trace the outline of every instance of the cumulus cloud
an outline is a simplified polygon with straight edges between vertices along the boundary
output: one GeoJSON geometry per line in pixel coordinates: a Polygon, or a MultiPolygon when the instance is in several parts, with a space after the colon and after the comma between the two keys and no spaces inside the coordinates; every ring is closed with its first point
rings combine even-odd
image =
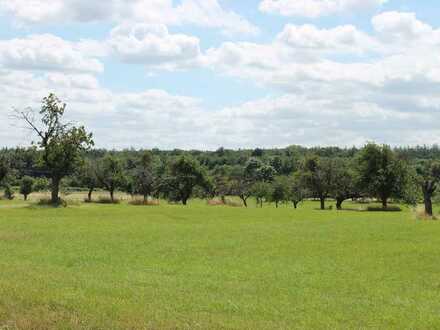
{"type": "Polygon", "coordinates": [[[174,69],[179,68],[189,67],[195,64],[201,54],[199,42],[198,38],[181,34],[170,34],[165,25],[131,24],[127,24],[116,27],[112,31],[108,43],[114,54],[125,63],[143,64],[150,68],[174,69]]]}
{"type": "Polygon", "coordinates": [[[316,18],[321,16],[325,16],[347,12],[355,12],[378,7],[387,2],[389,0],[262,0],[259,7],[262,12],[279,14],[285,16],[302,16],[312,18],[316,18]]]}
{"type": "MultiPolygon", "coordinates": [[[[287,25],[270,43],[227,42],[206,51],[201,50],[199,39],[184,34],[171,32],[162,24],[153,23],[123,22],[113,29],[107,41],[82,40],[72,43],[50,35],[40,35],[0,42],[0,138],[5,145],[27,144],[30,138],[25,131],[11,130],[8,115],[12,106],[38,108],[42,98],[50,92],[56,92],[69,106],[68,117],[85,125],[93,132],[98,146],[111,148],[142,147],[215,149],[219,147],[270,147],[294,144],[317,145],[359,145],[369,140],[394,144],[424,144],[429,136],[429,143],[440,143],[440,130],[437,125],[440,108],[440,45],[439,30],[419,20],[411,13],[386,12],[372,18],[372,32],[367,33],[352,25],[344,25],[326,29],[311,25],[287,25]],[[220,74],[264,87],[267,92],[275,95],[231,106],[208,107],[201,99],[179,95],[175,95],[163,90],[149,89],[138,92],[117,92],[101,86],[97,77],[103,66],[95,59],[111,55],[123,62],[141,64],[149,68],[170,70],[200,66],[220,74]]],[[[149,2],[159,7],[167,4],[161,0],[149,2]]]]}
{"type": "Polygon", "coordinates": [[[33,35],[20,39],[0,40],[0,67],[12,69],[27,70],[62,71],[69,72],[99,72],[103,71],[103,66],[97,59],[87,56],[81,52],[81,48],[74,43],[66,41],[50,34],[44,34],[42,35],[33,35]]]}
{"type": "Polygon", "coordinates": [[[70,22],[89,22],[108,21],[120,23],[125,22],[147,22],[151,24],[181,25],[186,24],[219,29],[224,33],[230,34],[234,33],[253,34],[258,33],[258,28],[240,15],[230,10],[224,9],[217,0],[183,0],[175,6],[174,0],[116,0],[98,1],[76,0],[0,0],[0,11],[14,17],[18,22],[34,24],[48,24],[70,22]]]}

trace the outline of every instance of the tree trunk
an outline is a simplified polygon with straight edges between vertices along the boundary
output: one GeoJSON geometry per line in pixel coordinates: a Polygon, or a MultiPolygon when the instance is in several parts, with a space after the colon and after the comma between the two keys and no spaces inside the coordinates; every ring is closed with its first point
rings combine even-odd
{"type": "Polygon", "coordinates": [[[278,208],[278,201],[276,201],[275,204],[276,204],[276,208],[278,208]]]}
{"type": "Polygon", "coordinates": [[[144,203],[148,201],[148,195],[144,195],[143,197],[144,203]]]}
{"type": "Polygon", "coordinates": [[[293,202],[294,209],[297,209],[298,205],[298,202],[294,201],[293,202]]]}
{"type": "Polygon", "coordinates": [[[182,201],[182,203],[185,207],[187,204],[187,198],[183,198],[182,201]]]}
{"type": "Polygon", "coordinates": [[[28,195],[26,194],[24,194],[24,201],[27,201],[28,197],[28,195]]]}
{"type": "Polygon", "coordinates": [[[433,215],[433,209],[431,197],[428,193],[428,195],[425,194],[424,200],[425,210],[426,215],[432,217],[433,215]]]}
{"type": "Polygon", "coordinates": [[[222,195],[221,198],[222,203],[225,204],[226,204],[226,199],[224,195],[222,195]]]}
{"type": "Polygon", "coordinates": [[[240,197],[240,199],[241,199],[243,203],[246,208],[248,207],[247,200],[242,194],[240,197]]]}
{"type": "Polygon", "coordinates": [[[388,198],[384,197],[382,199],[382,205],[383,209],[387,209],[388,205],[388,198]]]}
{"type": "Polygon", "coordinates": [[[325,199],[324,197],[320,197],[320,206],[321,210],[325,210],[325,199]]]}
{"type": "Polygon", "coordinates": [[[260,207],[263,208],[263,200],[261,197],[260,202],[260,207]]]}
{"type": "Polygon", "coordinates": [[[110,194],[111,201],[113,204],[114,200],[114,191],[112,188],[109,192],[110,194]]]}
{"type": "Polygon", "coordinates": [[[59,203],[59,188],[61,179],[55,177],[53,179],[52,177],[51,192],[51,203],[55,205],[59,203]]]}
{"type": "Polygon", "coordinates": [[[340,197],[341,198],[337,198],[336,200],[336,204],[337,210],[342,210],[342,204],[344,200],[344,199],[340,197]]]}
{"type": "Polygon", "coordinates": [[[94,188],[89,188],[88,195],[88,201],[91,202],[92,200],[92,195],[94,188]]]}

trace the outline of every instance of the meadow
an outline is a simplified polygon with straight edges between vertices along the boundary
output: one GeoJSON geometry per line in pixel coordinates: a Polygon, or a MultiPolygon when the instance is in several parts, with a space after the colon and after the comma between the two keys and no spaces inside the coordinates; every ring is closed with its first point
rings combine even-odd
{"type": "Polygon", "coordinates": [[[0,329],[326,329],[427,329],[440,328],[440,224],[434,221],[417,221],[411,208],[403,208],[403,212],[365,212],[362,205],[347,202],[345,211],[320,211],[318,203],[308,202],[295,211],[291,206],[255,208],[237,208],[222,206],[208,206],[205,201],[192,201],[188,207],[163,203],[159,206],[103,205],[74,203],[66,208],[37,207],[33,202],[13,201],[0,201],[0,329]]]}

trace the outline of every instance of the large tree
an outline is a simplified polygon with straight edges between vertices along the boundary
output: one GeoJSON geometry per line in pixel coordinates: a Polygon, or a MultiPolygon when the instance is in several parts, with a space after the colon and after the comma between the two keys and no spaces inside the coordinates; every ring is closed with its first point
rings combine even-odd
{"type": "Polygon", "coordinates": [[[392,151],[390,147],[385,145],[380,146],[369,142],[357,155],[358,179],[358,183],[361,190],[369,196],[377,198],[381,201],[383,208],[387,208],[389,198],[404,198],[408,179],[408,171],[406,163],[397,157],[396,153],[392,151]]]}
{"type": "Polygon", "coordinates": [[[92,134],[86,132],[84,126],[75,126],[70,123],[64,121],[64,116],[66,108],[66,104],[62,103],[54,94],[51,94],[43,99],[41,109],[37,114],[30,109],[22,111],[17,110],[15,111],[17,118],[21,119],[38,137],[37,146],[42,151],[41,160],[47,175],[51,180],[51,203],[58,204],[60,200],[59,195],[61,180],[75,171],[81,162],[83,152],[93,146],[92,134]]]}

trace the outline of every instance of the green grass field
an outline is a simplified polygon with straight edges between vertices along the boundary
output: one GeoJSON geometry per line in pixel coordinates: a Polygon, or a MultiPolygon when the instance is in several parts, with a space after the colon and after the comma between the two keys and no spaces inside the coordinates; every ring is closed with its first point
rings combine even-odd
{"type": "Polygon", "coordinates": [[[1,202],[0,207],[0,329],[225,329],[359,329],[370,328],[393,329],[440,329],[440,223],[417,220],[409,209],[399,213],[347,211],[319,211],[315,209],[318,205],[310,202],[298,210],[288,207],[242,208],[212,207],[203,202],[193,202],[187,207],[164,204],[158,207],[140,207],[125,205],[83,205],[57,209],[28,207],[22,202],[1,202]]]}

